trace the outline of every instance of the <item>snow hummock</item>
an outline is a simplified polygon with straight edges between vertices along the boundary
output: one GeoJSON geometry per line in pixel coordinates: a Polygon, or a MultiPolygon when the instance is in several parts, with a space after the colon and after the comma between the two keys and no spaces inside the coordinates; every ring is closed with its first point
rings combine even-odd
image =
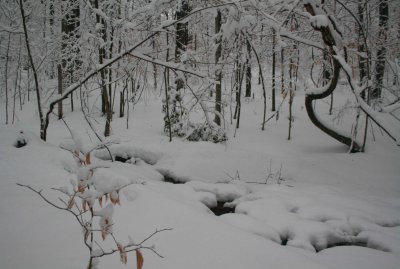
{"type": "Polygon", "coordinates": [[[225,183],[216,183],[214,184],[197,181],[191,181],[185,184],[193,187],[194,191],[209,192],[215,194],[218,201],[223,202],[229,202],[244,195],[249,193],[249,189],[244,185],[225,183]]]}
{"type": "Polygon", "coordinates": [[[279,233],[275,229],[268,225],[260,221],[242,214],[235,214],[231,213],[229,214],[225,214],[220,217],[222,221],[239,229],[243,231],[246,231],[265,238],[269,240],[273,241],[281,245],[281,239],[279,233]]]}
{"type": "MultiPolygon", "coordinates": [[[[121,145],[113,145],[109,147],[109,148],[113,157],[118,156],[127,159],[134,158],[138,158],[149,164],[153,165],[154,164],[161,158],[162,154],[152,151],[146,150],[142,148],[138,147],[121,145]]],[[[95,151],[95,156],[98,158],[105,160],[109,160],[111,158],[107,149],[102,149],[100,150],[95,151]]]]}
{"type": "Polygon", "coordinates": [[[262,190],[240,198],[229,204],[236,207],[235,212],[243,214],[263,222],[270,226],[279,233],[280,237],[288,239],[287,245],[314,251],[319,251],[339,244],[364,244],[369,247],[385,251],[397,252],[398,248],[394,242],[399,242],[398,234],[400,223],[400,216],[395,208],[370,203],[359,198],[353,198],[342,195],[334,189],[315,188],[311,187],[304,190],[296,190],[283,186],[267,186],[262,190]],[[382,235],[375,237],[371,235],[382,235]]]}

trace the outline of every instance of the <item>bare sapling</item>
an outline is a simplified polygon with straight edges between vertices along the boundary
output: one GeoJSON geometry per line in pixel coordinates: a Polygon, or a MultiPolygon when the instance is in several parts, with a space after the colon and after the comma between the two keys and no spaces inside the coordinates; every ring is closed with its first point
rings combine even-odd
{"type": "Polygon", "coordinates": [[[136,267],[139,269],[143,268],[144,259],[141,250],[145,249],[150,251],[159,257],[164,258],[155,250],[154,246],[146,246],[145,243],[157,234],[172,229],[165,229],[157,230],[141,241],[133,241],[130,237],[126,244],[117,239],[114,233],[116,226],[113,218],[113,214],[117,205],[121,205],[120,193],[122,189],[134,183],[130,182],[125,184],[117,182],[105,185],[100,182],[96,181],[95,173],[100,173],[99,168],[106,168],[103,166],[97,166],[92,164],[91,159],[91,151],[84,153],[78,150],[71,150],[78,166],[77,176],[77,180],[71,179],[71,187],[51,188],[60,194],[59,201],[53,201],[39,190],[27,185],[17,183],[17,185],[28,189],[34,192],[38,195],[47,203],[57,209],[68,212],[82,228],[83,243],[87,247],[89,255],[87,269],[97,269],[101,258],[118,252],[121,263],[127,264],[128,260],[128,253],[133,252],[136,257],[136,267]]]}

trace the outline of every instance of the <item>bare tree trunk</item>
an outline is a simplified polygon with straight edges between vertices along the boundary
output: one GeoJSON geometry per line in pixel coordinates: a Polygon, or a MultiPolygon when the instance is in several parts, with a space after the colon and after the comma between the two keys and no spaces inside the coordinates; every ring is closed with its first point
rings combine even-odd
{"type": "MultiPolygon", "coordinates": [[[[112,93],[112,67],[111,65],[108,69],[108,87],[109,87],[108,91],[111,115],[111,119],[112,121],[113,109],[114,99],[112,93]]],[[[111,31],[109,36],[110,40],[110,45],[108,51],[108,58],[112,58],[113,54],[113,47],[114,33],[114,29],[115,28],[111,27],[111,31]]]]}
{"type": "MultiPolygon", "coordinates": [[[[170,115],[170,119],[172,120],[171,124],[180,127],[181,125],[177,125],[181,120],[184,114],[183,99],[183,89],[186,82],[180,77],[176,77],[175,82],[176,93],[177,93],[171,103],[172,107],[171,106],[172,115],[170,115]]],[[[189,41],[189,36],[188,21],[183,23],[176,23],[176,31],[175,54],[175,63],[180,63],[182,54],[187,50],[187,46],[189,41]]],[[[179,20],[185,18],[189,13],[191,9],[188,0],[182,0],[180,8],[176,13],[176,19],[179,20]]]]}
{"type": "Polygon", "coordinates": [[[377,60],[375,66],[375,80],[374,87],[371,94],[371,99],[377,99],[381,97],[382,90],[383,84],[383,79],[385,71],[385,61],[387,51],[386,46],[386,42],[388,34],[388,25],[389,9],[389,5],[388,0],[381,0],[379,3],[379,40],[380,42],[377,53],[377,60]]]}
{"type": "MultiPolygon", "coordinates": [[[[54,4],[54,0],[50,0],[49,3],[49,21],[50,35],[53,36],[54,34],[54,22],[55,16],[54,18],[55,11],[54,4]]],[[[51,71],[50,74],[50,78],[53,79],[55,75],[55,65],[54,61],[51,61],[51,65],[50,67],[51,71]]],[[[58,71],[58,64],[57,66],[57,73],[58,71]]]]}
{"type": "MultiPolygon", "coordinates": [[[[158,87],[157,84],[157,66],[154,62],[153,64],[153,86],[155,91],[156,91],[158,87]]],[[[156,48],[156,44],[155,39],[153,39],[152,43],[153,53],[156,48]]],[[[157,54],[158,56],[158,53],[157,54]]]]}
{"type": "Polygon", "coordinates": [[[9,55],[10,43],[11,37],[11,33],[9,33],[8,36],[8,40],[7,51],[5,67],[5,87],[6,105],[6,124],[8,124],[8,69],[9,55]]]}
{"type": "MultiPolygon", "coordinates": [[[[106,107],[110,105],[109,104],[107,89],[105,81],[106,77],[105,70],[104,68],[100,73],[101,81],[101,94],[102,104],[101,109],[103,114],[107,115],[108,113],[109,108],[106,107]]],[[[105,25],[99,14],[96,14],[96,22],[98,25],[102,25],[102,29],[100,29],[100,36],[103,40],[105,43],[106,39],[105,25]]],[[[105,48],[103,47],[99,47],[98,52],[98,60],[100,65],[103,64],[103,61],[105,57],[105,48]]],[[[94,8],[99,9],[99,0],[93,0],[93,4],[94,8]]],[[[109,133],[109,130],[105,130],[105,133],[109,133]]]]}
{"type": "Polygon", "coordinates": [[[291,56],[290,55],[289,68],[289,84],[288,88],[286,92],[289,96],[288,105],[289,103],[289,114],[288,119],[289,123],[288,132],[288,140],[291,140],[292,119],[292,108],[294,92],[293,85],[293,52],[291,56]]]}
{"type": "Polygon", "coordinates": [[[125,88],[124,90],[120,92],[120,111],[119,116],[120,118],[124,117],[124,105],[125,95],[124,97],[125,88]]]}
{"type": "MultiPolygon", "coordinates": [[[[309,117],[313,124],[321,130],[333,138],[342,143],[350,147],[350,152],[356,152],[360,151],[360,146],[351,138],[343,135],[334,130],[322,123],[316,114],[313,107],[313,101],[327,97],[335,90],[339,77],[341,65],[336,58],[332,57],[333,66],[333,70],[331,79],[325,91],[321,93],[317,93],[307,94],[305,100],[305,106],[309,117]]],[[[331,54],[334,55],[335,53],[333,48],[336,44],[335,40],[331,31],[329,27],[323,26],[315,29],[316,31],[320,31],[322,35],[322,38],[325,44],[329,49],[331,54]]],[[[314,6],[307,2],[304,6],[310,15],[315,16],[314,6]]]]}
{"type": "Polygon", "coordinates": [[[281,93],[282,95],[285,90],[284,72],[284,48],[282,48],[281,51],[281,93]]]}
{"type": "MultiPolygon", "coordinates": [[[[72,60],[71,53],[70,51],[66,51],[68,47],[68,42],[71,37],[75,36],[80,24],[80,9],[79,2],[73,1],[72,3],[68,2],[69,4],[73,5],[72,9],[67,12],[63,17],[61,21],[62,41],[61,47],[62,51],[62,71],[65,73],[62,75],[69,74],[63,78],[69,78],[67,79],[63,79],[63,83],[67,86],[75,82],[77,69],[79,69],[80,64],[80,60],[75,55],[75,59],[72,60]]],[[[74,104],[73,93],[71,93],[70,98],[71,111],[74,111],[74,104]]],[[[78,54],[79,50],[75,53],[78,54]]]]}
{"type": "Polygon", "coordinates": [[[129,78],[127,78],[126,83],[127,90],[126,91],[126,101],[127,111],[126,115],[127,113],[126,122],[126,128],[129,129],[129,122],[130,110],[129,101],[130,103],[129,89],[128,85],[129,81],[128,82],[129,78]]]}
{"type": "Polygon", "coordinates": [[[276,46],[276,35],[275,30],[272,30],[273,35],[272,48],[273,52],[272,50],[272,99],[271,97],[272,105],[272,111],[275,111],[276,109],[276,69],[275,71],[276,63],[276,50],[275,52],[276,46]]]}
{"type": "MultiPolygon", "coordinates": [[[[322,84],[323,86],[327,85],[329,81],[331,78],[331,71],[328,64],[326,63],[330,62],[328,58],[328,54],[327,51],[323,51],[323,75],[322,84]]],[[[329,115],[332,115],[333,105],[333,91],[330,95],[330,100],[329,115]]]]}
{"type": "MultiPolygon", "coordinates": [[[[181,55],[187,50],[187,46],[189,41],[189,34],[188,23],[186,22],[184,23],[177,23],[176,26],[176,35],[175,58],[175,62],[177,63],[181,62],[181,55]]],[[[181,19],[185,17],[189,14],[190,10],[190,8],[189,4],[187,0],[183,0],[181,6],[180,11],[179,9],[176,13],[176,18],[177,20],[181,19]]],[[[179,78],[175,81],[176,85],[176,89],[178,92],[182,89],[184,85],[184,81],[181,81],[183,80],[179,78]]]]}
{"type": "Polygon", "coordinates": [[[12,124],[14,124],[15,120],[15,113],[16,113],[15,109],[17,92],[18,82],[20,72],[21,60],[21,45],[22,47],[21,41],[21,37],[19,40],[19,46],[18,59],[17,66],[15,72],[15,81],[14,88],[13,105],[13,109],[12,124]]]}
{"type": "Polygon", "coordinates": [[[239,51],[237,51],[236,60],[236,64],[235,62],[236,67],[235,72],[235,91],[236,103],[235,110],[234,114],[233,119],[237,119],[238,110],[240,99],[240,95],[239,95],[241,84],[241,64],[239,61],[239,51]]]}
{"type": "MultiPolygon", "coordinates": [[[[20,67],[18,71],[19,72],[19,76],[18,89],[19,97],[20,111],[22,111],[22,103],[21,86],[22,75],[22,71],[23,67],[22,69],[20,62],[19,65],[20,67]]],[[[19,58],[20,60],[20,56],[22,47],[22,38],[20,35],[19,50],[19,58]]]]}
{"type": "Polygon", "coordinates": [[[172,142],[172,129],[170,116],[169,111],[169,96],[168,92],[169,84],[169,72],[168,68],[165,68],[164,75],[165,94],[166,102],[165,100],[166,106],[166,118],[164,121],[168,122],[168,126],[167,124],[169,137],[169,142],[172,142]]]}
{"type": "Polygon", "coordinates": [[[12,124],[14,124],[15,120],[15,110],[16,100],[17,90],[18,76],[18,72],[16,72],[15,83],[14,87],[13,102],[13,107],[12,120],[12,124]]]}
{"type": "Polygon", "coordinates": [[[28,65],[27,72],[27,91],[28,103],[30,100],[30,68],[28,65]]]}
{"type": "Polygon", "coordinates": [[[111,125],[112,115],[110,103],[108,97],[107,90],[103,90],[104,99],[106,110],[106,121],[105,125],[104,136],[106,137],[110,136],[111,132],[111,125]]]}
{"type": "MultiPolygon", "coordinates": [[[[222,54],[222,41],[221,37],[218,37],[216,41],[217,45],[217,48],[215,54],[215,62],[217,66],[216,77],[216,81],[218,82],[215,86],[216,95],[215,104],[215,110],[216,112],[214,121],[217,125],[221,126],[221,120],[220,116],[222,111],[221,101],[222,93],[221,95],[222,73],[222,68],[218,66],[218,64],[222,54]]],[[[221,29],[222,19],[222,15],[220,10],[217,11],[217,15],[215,18],[215,34],[219,34],[221,29]]]]}
{"type": "MultiPolygon", "coordinates": [[[[57,67],[58,73],[58,94],[62,95],[63,91],[62,73],[62,68],[60,64],[59,63],[57,67]]],[[[63,117],[63,104],[61,99],[58,103],[58,119],[62,119],[63,117]]]]}
{"type": "Polygon", "coordinates": [[[288,93],[289,95],[289,119],[288,136],[288,140],[291,140],[291,134],[293,118],[292,113],[292,108],[294,96],[294,92],[291,88],[288,93]]]}
{"type": "MultiPolygon", "coordinates": [[[[164,132],[168,132],[169,138],[169,142],[172,142],[172,125],[170,112],[170,108],[169,104],[171,100],[170,101],[171,98],[169,94],[169,75],[169,69],[165,67],[164,72],[164,76],[165,96],[165,106],[164,108],[166,113],[164,117],[164,132]]],[[[167,48],[166,55],[166,62],[168,62],[170,53],[168,33],[166,33],[166,44],[167,48]]],[[[168,20],[168,16],[167,14],[167,18],[168,20]]]]}
{"type": "MultiPolygon", "coordinates": [[[[294,120],[292,108],[293,106],[293,102],[295,94],[297,88],[298,66],[299,66],[300,58],[298,44],[295,40],[293,46],[293,52],[296,56],[297,60],[295,64],[294,59],[295,56],[292,53],[290,60],[289,72],[290,80],[290,84],[288,92],[289,96],[289,123],[288,136],[288,140],[292,140],[291,139],[292,128],[294,120]]],[[[291,31],[297,31],[299,25],[295,17],[293,16],[292,15],[291,22],[291,31]]]]}
{"type": "MultiPolygon", "coordinates": [[[[365,38],[364,33],[364,31],[360,28],[364,26],[364,7],[365,5],[364,0],[359,0],[358,7],[358,18],[360,22],[361,25],[359,25],[358,34],[358,47],[359,53],[365,53],[366,51],[364,39],[365,38]]],[[[358,58],[359,68],[359,78],[362,84],[365,79],[367,74],[366,73],[366,67],[367,61],[368,60],[363,57],[359,56],[358,58]]],[[[365,92],[364,92],[360,95],[362,95],[363,99],[365,99],[365,92]]]]}
{"type": "MultiPolygon", "coordinates": [[[[110,97],[107,91],[106,80],[106,72],[105,74],[106,69],[102,69],[100,72],[101,81],[102,101],[102,111],[106,116],[106,120],[104,132],[104,136],[106,137],[110,135],[111,129],[110,131],[111,126],[112,114],[111,108],[110,97]]],[[[96,23],[102,25],[102,29],[100,31],[100,35],[104,43],[106,40],[106,31],[105,26],[106,26],[104,21],[100,16],[99,14],[96,14],[96,23]]],[[[104,62],[105,54],[106,52],[104,46],[100,46],[98,52],[98,57],[99,63],[101,66],[104,62]]],[[[94,0],[93,4],[95,9],[99,9],[99,0],[94,0]]]]}
{"type": "MultiPolygon", "coordinates": [[[[369,85],[368,86],[371,74],[370,65],[370,51],[368,47],[367,38],[368,31],[364,28],[368,28],[369,20],[366,15],[368,11],[368,2],[365,0],[359,0],[358,11],[360,25],[359,26],[359,53],[364,53],[368,56],[365,58],[359,58],[360,78],[361,85],[365,80],[367,84],[367,89],[361,93],[361,98],[368,104],[370,103],[370,99],[371,89],[369,85]],[[367,27],[363,28],[365,24],[367,27]]],[[[370,119],[369,115],[366,114],[365,121],[364,133],[363,138],[363,143],[360,151],[364,153],[367,140],[368,132],[368,127],[370,119]]],[[[371,128],[372,131],[372,125],[371,128]]]]}
{"type": "Polygon", "coordinates": [[[47,128],[46,124],[44,120],[41,102],[40,91],[37,72],[34,64],[31,52],[28,35],[26,22],[25,11],[23,5],[23,0],[19,0],[21,16],[22,16],[22,22],[24,31],[25,41],[27,49],[28,56],[32,71],[34,76],[35,88],[37,99],[40,123],[40,136],[42,140],[46,141],[47,135],[46,128],[47,128]]]}
{"type": "MultiPolygon", "coordinates": [[[[241,69],[239,72],[241,75],[239,79],[239,85],[237,95],[237,101],[236,99],[237,104],[237,108],[236,119],[237,120],[236,125],[236,129],[239,129],[240,125],[241,106],[241,101],[242,89],[242,85],[245,71],[244,70],[244,66],[242,71],[241,69]]],[[[236,135],[236,131],[235,129],[235,133],[236,135]]]]}
{"type": "Polygon", "coordinates": [[[263,72],[259,56],[254,46],[251,46],[252,49],[254,54],[255,54],[256,59],[259,69],[259,76],[262,87],[263,93],[263,115],[262,126],[261,130],[263,131],[265,130],[266,116],[267,105],[266,96],[266,91],[265,82],[263,74],[263,72]]]}
{"type": "Polygon", "coordinates": [[[251,97],[251,85],[252,87],[251,80],[252,76],[251,67],[251,47],[250,42],[247,38],[246,40],[247,53],[246,66],[246,86],[245,97],[251,97]]]}
{"type": "Polygon", "coordinates": [[[71,91],[70,98],[71,112],[75,111],[74,110],[74,103],[73,94],[71,91]]]}

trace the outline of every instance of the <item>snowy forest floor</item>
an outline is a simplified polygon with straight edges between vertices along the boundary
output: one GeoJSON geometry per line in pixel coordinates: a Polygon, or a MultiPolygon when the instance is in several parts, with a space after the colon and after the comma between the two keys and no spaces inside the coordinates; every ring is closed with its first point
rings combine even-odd
{"type": "MultiPolygon", "coordinates": [[[[113,155],[123,158],[126,162],[110,162],[104,150],[95,152],[96,162],[108,166],[95,172],[109,180],[139,181],[143,183],[128,186],[123,191],[121,206],[116,207],[114,232],[121,238],[129,236],[139,242],[157,229],[172,228],[153,237],[150,241],[164,258],[160,258],[144,249],[144,268],[190,269],[297,268],[400,269],[400,149],[375,128],[376,141],[369,135],[366,153],[348,154],[346,148],[319,131],[309,120],[303,107],[303,95],[295,96],[293,111],[295,116],[292,139],[287,141],[287,102],[284,106],[278,121],[274,119],[267,123],[265,131],[261,131],[262,99],[243,101],[241,124],[234,139],[234,127],[227,122],[229,140],[222,145],[209,142],[189,142],[176,138],[170,143],[162,131],[163,127],[160,98],[149,94],[131,110],[128,130],[124,119],[115,118],[112,124],[113,133],[121,142],[110,147],[113,155]],[[218,204],[230,207],[230,212],[217,217],[210,209],[218,204]],[[177,181],[184,184],[164,183],[165,179],[177,181]]],[[[58,195],[49,188],[69,185],[70,179],[76,177],[76,168],[71,154],[58,146],[71,138],[63,122],[54,119],[50,122],[48,143],[44,143],[38,139],[39,122],[35,113],[34,101],[18,113],[18,122],[14,125],[0,125],[0,268],[61,269],[85,268],[88,254],[82,242],[81,228],[69,215],[49,206],[35,194],[17,186],[17,182],[34,186],[56,201],[58,195]],[[17,149],[13,145],[21,129],[29,140],[27,146],[17,149]]],[[[95,141],[80,111],[65,113],[68,124],[85,139],[95,141]]],[[[126,268],[116,255],[101,259],[99,268],[126,268]]],[[[135,258],[132,254],[128,259],[128,266],[133,267],[135,258]]],[[[321,113],[327,114],[328,106],[321,103],[321,113]]]]}

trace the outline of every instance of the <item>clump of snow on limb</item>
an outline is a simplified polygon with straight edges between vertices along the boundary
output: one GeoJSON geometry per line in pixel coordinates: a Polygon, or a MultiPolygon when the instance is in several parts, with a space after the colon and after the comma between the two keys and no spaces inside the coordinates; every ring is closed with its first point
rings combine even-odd
{"type": "Polygon", "coordinates": [[[314,15],[316,16],[311,16],[310,21],[311,25],[315,28],[318,29],[323,27],[327,27],[329,24],[329,20],[327,16],[325,15],[314,15]]]}

